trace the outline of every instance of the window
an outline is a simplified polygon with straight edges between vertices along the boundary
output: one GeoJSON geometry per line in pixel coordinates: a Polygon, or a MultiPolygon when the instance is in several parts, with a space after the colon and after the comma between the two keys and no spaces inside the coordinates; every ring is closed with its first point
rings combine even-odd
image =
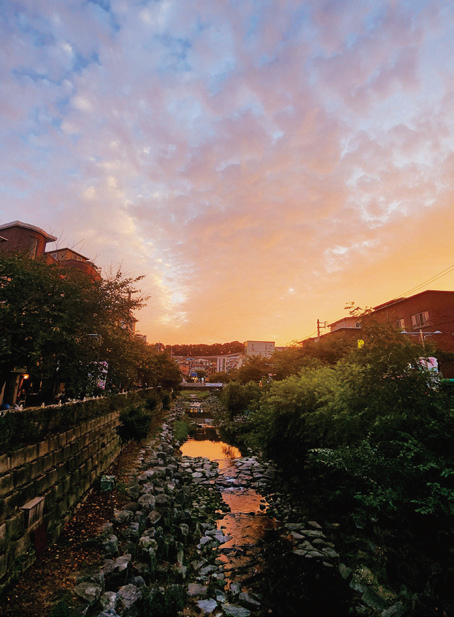
{"type": "Polygon", "coordinates": [[[405,330],[405,323],[404,319],[399,319],[398,321],[397,319],[395,326],[396,330],[401,331],[405,330]]]}
{"type": "Polygon", "coordinates": [[[36,258],[37,251],[38,245],[38,239],[35,237],[30,236],[29,239],[28,244],[29,258],[34,259],[36,258]]]}
{"type": "Polygon", "coordinates": [[[425,312],[418,313],[411,316],[412,327],[415,328],[420,328],[426,325],[429,321],[429,315],[428,311],[423,311],[425,312]]]}

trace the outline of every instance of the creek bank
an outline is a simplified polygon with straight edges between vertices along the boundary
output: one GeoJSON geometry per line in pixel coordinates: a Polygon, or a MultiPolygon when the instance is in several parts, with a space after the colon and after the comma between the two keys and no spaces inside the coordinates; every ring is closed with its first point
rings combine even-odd
{"type": "Polygon", "coordinates": [[[132,477],[126,491],[130,500],[101,531],[100,540],[105,556],[103,566],[80,574],[74,590],[78,601],[74,615],[90,617],[192,616],[201,615],[244,617],[272,614],[277,616],[300,615],[302,607],[307,615],[378,615],[399,617],[401,606],[395,597],[385,597],[376,590],[367,576],[360,577],[343,564],[332,540],[333,529],[314,520],[282,490],[282,479],[270,463],[262,463],[255,457],[236,459],[224,474],[219,474],[219,464],[205,458],[181,457],[172,432],[172,422],[179,418],[178,406],[163,425],[160,437],[149,442],[143,451],[140,471],[132,477]],[[275,528],[268,531],[262,541],[230,547],[231,538],[222,526],[223,517],[230,511],[222,496],[233,488],[260,491],[259,507],[248,514],[253,517],[273,515],[276,519],[275,528]]]}

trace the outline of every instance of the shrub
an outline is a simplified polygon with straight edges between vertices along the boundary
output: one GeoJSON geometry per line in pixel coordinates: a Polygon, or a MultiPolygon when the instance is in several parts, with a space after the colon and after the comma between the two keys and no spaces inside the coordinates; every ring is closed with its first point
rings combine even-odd
{"type": "Polygon", "coordinates": [[[184,420],[177,420],[174,424],[174,436],[177,441],[181,442],[186,440],[189,434],[189,422],[184,420]]]}
{"type": "Polygon", "coordinates": [[[136,405],[125,409],[120,413],[120,423],[117,428],[117,432],[122,442],[124,443],[132,440],[139,441],[143,439],[147,436],[152,416],[150,412],[140,405],[136,405]]]}

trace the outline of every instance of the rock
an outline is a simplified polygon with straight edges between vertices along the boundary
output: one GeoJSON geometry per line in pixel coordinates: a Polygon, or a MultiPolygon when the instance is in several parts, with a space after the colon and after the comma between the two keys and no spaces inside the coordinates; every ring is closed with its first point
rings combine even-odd
{"type": "Polygon", "coordinates": [[[140,489],[138,485],[139,484],[131,484],[126,490],[126,492],[131,499],[132,500],[136,502],[140,495],[140,489]]]}
{"type": "Polygon", "coordinates": [[[146,586],[145,580],[144,580],[142,576],[136,576],[131,579],[131,584],[139,588],[146,586]]]}
{"type": "Polygon", "coordinates": [[[160,514],[157,510],[153,510],[147,515],[147,520],[149,524],[155,526],[160,522],[162,518],[162,514],[160,514]]]}
{"type": "Polygon", "coordinates": [[[117,595],[115,592],[107,591],[100,597],[100,603],[103,611],[106,611],[110,609],[115,610],[117,605],[117,595]]]}
{"type": "Polygon", "coordinates": [[[202,547],[212,542],[212,538],[209,536],[203,536],[200,540],[198,546],[201,547],[202,547]]]}
{"type": "Polygon", "coordinates": [[[367,588],[363,594],[361,599],[366,605],[375,610],[383,610],[388,607],[388,603],[375,591],[371,588],[367,588]]]}
{"type": "Polygon", "coordinates": [[[295,531],[291,531],[291,536],[292,536],[294,540],[305,540],[305,536],[295,531]]]}
{"type": "Polygon", "coordinates": [[[250,595],[246,592],[243,592],[239,594],[239,602],[248,608],[254,611],[256,611],[260,609],[261,604],[254,596],[250,595]]]}
{"type": "Polygon", "coordinates": [[[116,480],[115,476],[111,476],[103,475],[102,477],[101,475],[100,486],[100,490],[103,491],[111,491],[114,489],[116,480]]]}
{"type": "Polygon", "coordinates": [[[142,592],[139,588],[132,584],[128,584],[120,588],[117,595],[118,601],[118,606],[117,611],[124,617],[139,617],[143,596],[142,592]]]}
{"type": "Polygon", "coordinates": [[[141,497],[140,496],[138,502],[142,508],[147,514],[153,510],[155,506],[155,498],[152,494],[148,493],[144,493],[141,497]]]}
{"type": "Polygon", "coordinates": [[[244,607],[239,606],[230,604],[224,604],[223,609],[224,613],[229,617],[249,617],[250,613],[250,610],[244,607]]]}
{"type": "Polygon", "coordinates": [[[347,567],[345,564],[341,563],[339,565],[339,572],[341,576],[344,580],[347,580],[350,576],[352,572],[352,569],[347,567]]]}
{"type": "Polygon", "coordinates": [[[155,506],[157,510],[161,510],[163,508],[168,507],[171,505],[171,501],[169,497],[164,493],[161,493],[156,495],[155,500],[155,506]]]}
{"type": "Polygon", "coordinates": [[[113,532],[113,526],[111,522],[106,522],[101,526],[99,534],[100,537],[103,538],[109,537],[113,532]]]}
{"type": "Polygon", "coordinates": [[[134,565],[133,570],[136,575],[142,577],[145,581],[149,581],[150,579],[151,572],[150,567],[148,564],[141,562],[135,562],[134,565]]]}
{"type": "Polygon", "coordinates": [[[111,556],[117,556],[119,552],[118,540],[117,536],[112,534],[105,539],[102,544],[103,550],[106,555],[111,556]]]}
{"type": "Polygon", "coordinates": [[[197,601],[197,604],[199,608],[202,612],[203,613],[209,614],[210,613],[217,608],[217,604],[216,600],[212,599],[207,599],[209,600],[201,600],[197,601]]]}
{"type": "Polygon", "coordinates": [[[206,576],[213,573],[217,571],[218,568],[216,566],[212,565],[208,565],[200,569],[200,573],[202,576],[206,576]]]}
{"type": "Polygon", "coordinates": [[[334,559],[335,559],[339,558],[339,554],[333,549],[329,547],[327,548],[322,549],[324,554],[328,557],[334,559]]]}
{"type": "Polygon", "coordinates": [[[397,602],[382,612],[382,617],[401,617],[406,613],[406,609],[402,602],[397,602]]]}
{"type": "Polygon", "coordinates": [[[296,554],[294,555],[305,557],[308,553],[308,551],[303,549],[294,549],[292,552],[292,554],[296,554]]]}
{"type": "Polygon", "coordinates": [[[129,526],[128,528],[123,531],[123,536],[128,539],[135,540],[139,538],[140,532],[140,526],[138,522],[132,522],[129,526]]]}
{"type": "Polygon", "coordinates": [[[153,578],[156,572],[158,561],[156,552],[154,548],[150,547],[148,550],[149,564],[151,577],[152,576],[153,578]]]}
{"type": "Polygon", "coordinates": [[[224,592],[220,590],[216,590],[215,593],[215,597],[217,601],[218,602],[222,604],[226,602],[227,601],[227,597],[225,593],[224,592]]]}
{"type": "Polygon", "coordinates": [[[106,589],[110,591],[114,591],[118,587],[125,584],[126,582],[132,557],[128,554],[119,557],[114,560],[106,560],[102,571],[104,573],[106,589]]]}
{"type": "Polygon", "coordinates": [[[189,534],[189,530],[190,532],[189,526],[185,523],[181,523],[179,526],[180,530],[180,534],[182,538],[184,543],[186,544],[188,540],[189,534]]]}
{"type": "Polygon", "coordinates": [[[187,591],[189,596],[191,597],[204,596],[207,594],[208,587],[197,583],[190,583],[189,582],[187,591]]]}
{"type": "Polygon", "coordinates": [[[101,597],[102,592],[102,588],[99,584],[89,581],[84,581],[75,587],[74,591],[83,601],[87,603],[91,606],[101,597]]]}
{"type": "Polygon", "coordinates": [[[314,538],[318,537],[321,538],[325,538],[325,536],[322,531],[318,530],[301,530],[301,534],[302,533],[308,537],[310,538],[314,538]]]}
{"type": "Polygon", "coordinates": [[[132,521],[134,517],[134,513],[130,510],[121,510],[120,512],[116,512],[114,516],[115,523],[120,524],[118,525],[128,524],[132,521]]]}

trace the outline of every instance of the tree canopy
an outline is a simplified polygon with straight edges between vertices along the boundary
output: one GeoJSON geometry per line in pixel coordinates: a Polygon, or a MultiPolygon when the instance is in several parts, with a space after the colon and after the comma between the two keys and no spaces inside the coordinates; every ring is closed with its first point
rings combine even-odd
{"type": "MultiPolygon", "coordinates": [[[[58,383],[64,383],[67,393],[76,396],[92,393],[96,390],[102,371],[108,368],[106,388],[120,390],[144,381],[147,370],[158,364],[156,351],[134,335],[135,311],[141,308],[147,300],[136,286],[143,277],[127,277],[119,270],[99,281],[93,281],[77,269],[61,268],[57,262],[51,265],[16,254],[0,257],[0,388],[5,382],[12,383],[13,371],[27,372],[35,388],[39,385],[44,397],[51,401],[58,383]]],[[[7,385],[5,393],[6,400],[12,395],[7,385]]],[[[146,381],[154,381],[148,376],[146,381]]]]}

